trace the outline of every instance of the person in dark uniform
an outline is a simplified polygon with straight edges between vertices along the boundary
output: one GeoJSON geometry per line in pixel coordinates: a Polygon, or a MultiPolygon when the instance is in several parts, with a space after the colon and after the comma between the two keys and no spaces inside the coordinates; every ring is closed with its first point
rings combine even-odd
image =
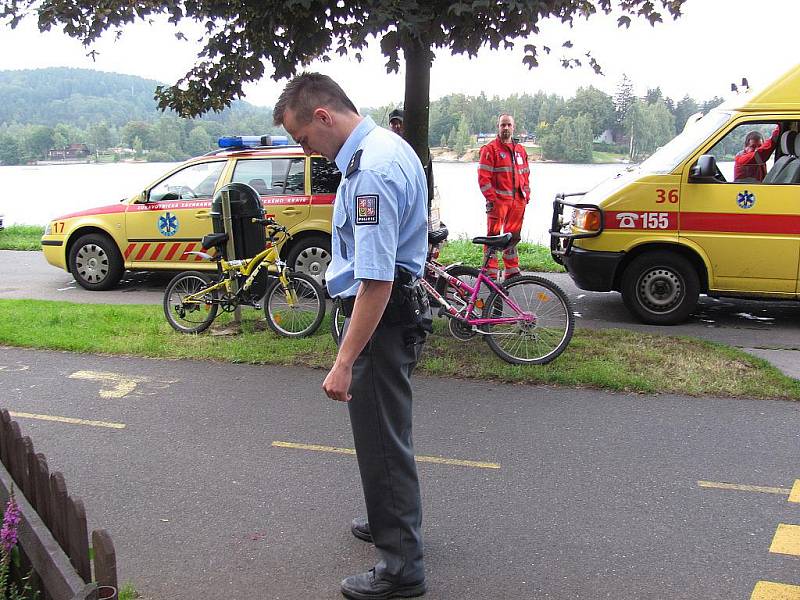
{"type": "Polygon", "coordinates": [[[404,134],[404,112],[400,109],[394,109],[389,116],[389,121],[390,129],[398,135],[403,136],[404,134]]]}
{"type": "Polygon", "coordinates": [[[347,401],[368,517],[354,519],[350,529],[356,537],[375,543],[380,559],[371,571],[345,578],[340,585],[343,595],[357,600],[420,596],[426,591],[421,532],[421,501],[412,440],[412,394],[410,378],[431,325],[427,296],[417,282],[423,273],[427,247],[427,181],[418,157],[402,137],[378,126],[370,117],[362,117],[342,89],[329,76],[306,72],[289,81],[274,108],[274,124],[282,125],[306,153],[319,153],[335,163],[343,174],[333,208],[332,259],[326,274],[328,293],[340,301],[347,319],[335,363],[322,384],[325,394],[336,401],[347,401]]]}

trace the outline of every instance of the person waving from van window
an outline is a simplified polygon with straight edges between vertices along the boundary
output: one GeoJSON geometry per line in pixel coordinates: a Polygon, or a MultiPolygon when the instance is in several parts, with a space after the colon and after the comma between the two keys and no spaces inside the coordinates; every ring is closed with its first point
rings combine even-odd
{"type": "Polygon", "coordinates": [[[774,151],[781,132],[780,125],[777,125],[769,139],[764,142],[761,134],[757,131],[751,131],[746,135],[743,150],[736,155],[734,166],[734,181],[749,180],[763,181],[767,172],[766,162],[774,151]]]}

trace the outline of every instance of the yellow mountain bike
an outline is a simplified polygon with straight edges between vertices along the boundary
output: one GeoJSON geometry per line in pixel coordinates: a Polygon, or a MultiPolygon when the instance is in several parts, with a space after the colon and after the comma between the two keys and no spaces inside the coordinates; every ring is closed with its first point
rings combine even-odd
{"type": "Polygon", "coordinates": [[[262,300],[267,323],[272,330],[282,336],[299,338],[310,335],[318,329],[325,315],[325,295],[319,284],[310,276],[291,270],[278,254],[276,234],[291,237],[285,227],[278,225],[274,220],[253,218],[251,222],[265,225],[268,233],[267,247],[253,258],[240,260],[225,260],[223,250],[228,238],[228,233],[207,234],[202,241],[203,249],[217,248],[215,257],[203,252],[192,252],[207,259],[217,261],[218,272],[215,278],[198,271],[182,272],[172,279],[165,290],[163,309],[168,322],[176,331],[184,333],[198,333],[207,329],[218,315],[219,310],[230,312],[239,306],[246,305],[260,309],[262,300]]]}

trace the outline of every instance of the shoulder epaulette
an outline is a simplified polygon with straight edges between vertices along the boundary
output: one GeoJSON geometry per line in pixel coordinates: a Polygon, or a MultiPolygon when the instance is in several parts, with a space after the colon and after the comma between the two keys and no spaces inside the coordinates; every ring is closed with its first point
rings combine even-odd
{"type": "Polygon", "coordinates": [[[349,178],[353,174],[359,170],[360,166],[360,159],[364,149],[358,149],[352,157],[349,163],[346,171],[345,178],[349,178]]]}

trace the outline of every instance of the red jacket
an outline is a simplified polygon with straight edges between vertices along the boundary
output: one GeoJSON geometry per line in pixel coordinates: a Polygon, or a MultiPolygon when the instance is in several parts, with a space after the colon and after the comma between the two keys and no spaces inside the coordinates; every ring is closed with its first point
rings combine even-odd
{"type": "Polygon", "coordinates": [[[765,163],[773,152],[780,134],[780,125],[773,132],[771,137],[754,150],[744,150],[738,153],[735,158],[734,169],[734,180],[739,180],[747,178],[754,179],[761,181],[765,178],[767,171],[765,163]]]}
{"type": "Polygon", "coordinates": [[[480,188],[488,203],[500,199],[510,200],[515,199],[527,203],[530,197],[528,156],[523,146],[512,141],[510,145],[501,142],[499,136],[494,140],[481,148],[478,172],[478,179],[480,188]]]}

